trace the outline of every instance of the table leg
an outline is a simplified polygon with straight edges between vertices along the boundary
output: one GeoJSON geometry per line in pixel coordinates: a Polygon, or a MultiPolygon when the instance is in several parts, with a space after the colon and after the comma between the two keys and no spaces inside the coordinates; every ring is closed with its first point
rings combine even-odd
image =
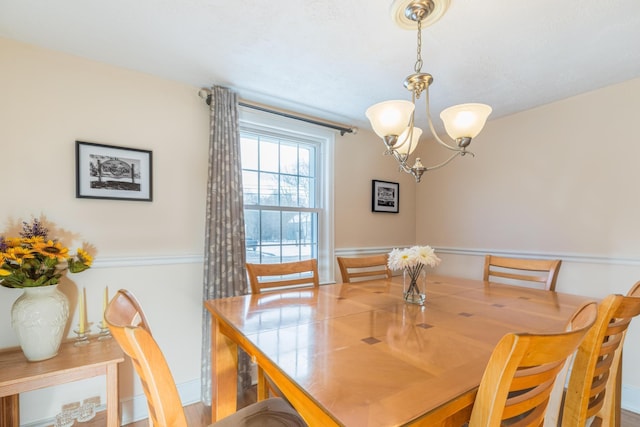
{"type": "Polygon", "coordinates": [[[211,335],[211,351],[212,399],[211,414],[212,422],[217,421],[235,412],[237,407],[238,355],[237,344],[222,333],[219,321],[212,315],[211,335]]]}
{"type": "Polygon", "coordinates": [[[0,398],[0,427],[19,427],[19,394],[14,395],[4,396],[0,398]]]}
{"type": "Polygon", "coordinates": [[[267,379],[262,368],[259,365],[257,368],[257,401],[261,401],[267,399],[269,396],[269,392],[267,383],[267,379]]]}
{"type": "Polygon", "coordinates": [[[116,363],[107,364],[106,371],[107,392],[106,397],[107,427],[120,427],[119,413],[118,388],[118,368],[116,363]]]}

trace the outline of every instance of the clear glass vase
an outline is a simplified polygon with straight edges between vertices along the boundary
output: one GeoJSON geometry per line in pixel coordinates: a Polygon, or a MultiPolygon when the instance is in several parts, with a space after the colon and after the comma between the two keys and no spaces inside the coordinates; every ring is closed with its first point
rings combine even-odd
{"type": "Polygon", "coordinates": [[[403,295],[405,302],[420,305],[424,305],[426,298],[426,270],[423,268],[417,272],[406,269],[403,272],[403,295]]]}

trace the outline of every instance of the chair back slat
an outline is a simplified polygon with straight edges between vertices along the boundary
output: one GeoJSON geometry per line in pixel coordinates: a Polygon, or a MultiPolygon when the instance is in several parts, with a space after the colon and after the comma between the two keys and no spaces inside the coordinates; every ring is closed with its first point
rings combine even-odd
{"type": "Polygon", "coordinates": [[[392,273],[388,266],[388,254],[377,255],[358,257],[337,257],[343,283],[350,283],[361,280],[367,280],[384,278],[391,279],[392,273]]]}
{"type": "Polygon", "coordinates": [[[483,280],[489,281],[491,277],[498,277],[517,281],[518,282],[528,282],[543,283],[546,290],[555,290],[557,278],[561,264],[561,260],[526,259],[520,258],[509,258],[490,255],[486,255],[483,276],[483,280]]]}
{"type": "Polygon", "coordinates": [[[258,294],[265,290],[270,290],[294,287],[310,286],[318,288],[319,284],[319,278],[316,259],[309,259],[300,261],[275,264],[257,264],[247,263],[246,266],[252,293],[258,294]]]}

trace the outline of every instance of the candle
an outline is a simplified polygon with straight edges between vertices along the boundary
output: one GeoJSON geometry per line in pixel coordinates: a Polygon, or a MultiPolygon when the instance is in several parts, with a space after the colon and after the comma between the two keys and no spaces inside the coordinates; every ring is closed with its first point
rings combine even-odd
{"type": "Polygon", "coordinates": [[[103,304],[102,329],[106,329],[107,327],[105,316],[106,311],[108,303],[108,285],[104,290],[103,304]]]}
{"type": "Polygon", "coordinates": [[[78,310],[79,312],[79,324],[78,333],[80,334],[84,334],[85,330],[85,297],[84,292],[85,294],[85,290],[83,287],[79,294],[78,310]]]}

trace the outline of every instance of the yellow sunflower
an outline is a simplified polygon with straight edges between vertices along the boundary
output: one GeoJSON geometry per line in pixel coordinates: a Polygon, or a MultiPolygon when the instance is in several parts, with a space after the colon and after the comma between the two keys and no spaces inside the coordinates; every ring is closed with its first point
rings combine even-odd
{"type": "Polygon", "coordinates": [[[21,246],[22,242],[22,238],[7,238],[4,240],[7,247],[10,248],[17,247],[21,246]]]}
{"type": "Polygon", "coordinates": [[[93,261],[93,258],[87,252],[80,248],[78,248],[77,251],[77,255],[80,261],[87,266],[91,266],[93,261]]]}
{"type": "Polygon", "coordinates": [[[22,238],[22,243],[34,246],[45,242],[44,237],[40,236],[35,236],[27,238],[22,238]]]}
{"type": "Polygon", "coordinates": [[[19,246],[17,247],[12,247],[8,248],[5,254],[7,260],[15,262],[21,266],[24,259],[33,259],[34,255],[32,251],[19,246]]]}
{"type": "Polygon", "coordinates": [[[68,252],[68,248],[64,247],[60,242],[56,242],[49,240],[50,241],[37,243],[32,246],[34,251],[50,258],[55,258],[59,260],[59,261],[63,261],[67,259],[69,255],[68,252]]]}

